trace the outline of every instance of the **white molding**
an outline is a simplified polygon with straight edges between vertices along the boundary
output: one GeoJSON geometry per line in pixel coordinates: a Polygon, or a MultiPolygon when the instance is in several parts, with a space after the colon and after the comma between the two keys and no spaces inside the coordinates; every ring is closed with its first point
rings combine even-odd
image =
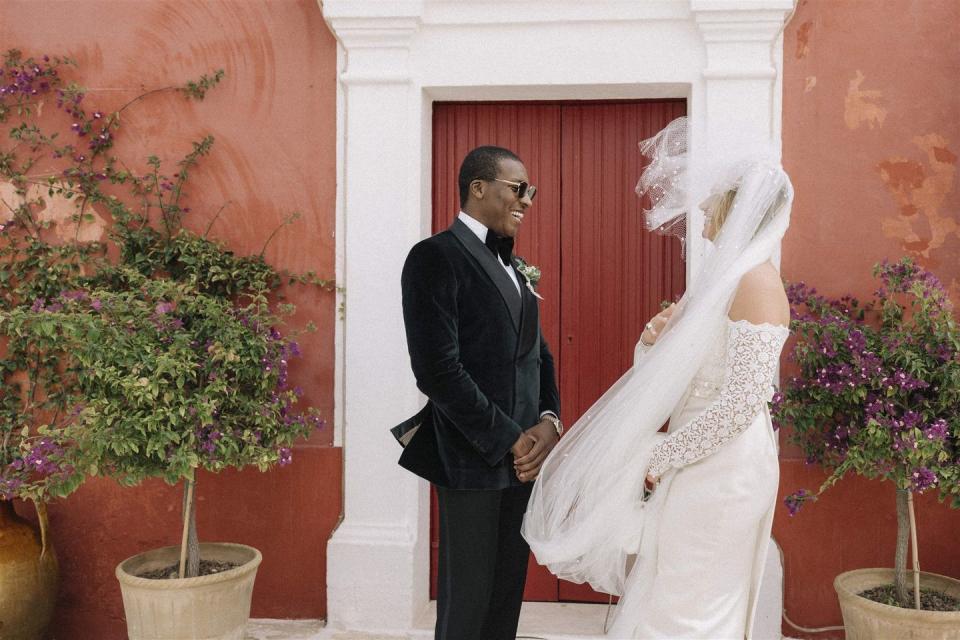
{"type": "MultiPolygon", "coordinates": [[[[423,402],[410,371],[401,319],[399,273],[408,249],[431,231],[431,107],[435,100],[525,100],[687,98],[693,154],[735,156],[762,148],[779,154],[783,20],[793,8],[793,0],[373,0],[323,0],[323,15],[340,44],[338,102],[338,277],[347,288],[347,314],[338,334],[337,385],[344,460],[344,520],[328,544],[328,621],[331,629],[407,633],[428,608],[429,487],[395,464],[400,451],[387,429],[415,412],[423,402]]],[[[701,255],[700,218],[693,215],[688,233],[688,277],[692,277],[701,255]]]]}
{"type": "Polygon", "coordinates": [[[432,2],[428,0],[425,4],[422,20],[426,24],[464,26],[502,26],[506,24],[525,27],[550,24],[593,23],[603,23],[608,24],[630,22],[686,19],[689,15],[689,5],[687,0],[548,0],[513,2],[505,2],[501,0],[485,0],[442,2],[432,2]]]}
{"type": "MultiPolygon", "coordinates": [[[[335,200],[335,279],[338,289],[335,294],[335,304],[334,397],[334,446],[343,446],[344,434],[344,418],[345,392],[342,373],[345,367],[345,350],[344,341],[345,323],[341,315],[340,306],[346,304],[346,291],[341,289],[345,277],[344,204],[344,190],[338,187],[343,184],[344,169],[344,155],[345,137],[338,135],[336,141],[336,182],[338,186],[335,200]]],[[[342,131],[345,113],[345,94],[338,84],[336,99],[336,121],[337,131],[342,131]]],[[[342,46],[338,44],[336,68],[339,75],[345,67],[345,53],[342,46]]]]}

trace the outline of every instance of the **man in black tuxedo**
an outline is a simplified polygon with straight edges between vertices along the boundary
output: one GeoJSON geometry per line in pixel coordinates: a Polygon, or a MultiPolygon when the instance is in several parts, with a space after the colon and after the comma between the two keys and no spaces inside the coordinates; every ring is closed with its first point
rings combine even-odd
{"type": "Polygon", "coordinates": [[[458,181],[462,211],[449,228],[413,246],[402,271],[403,312],[409,352],[418,387],[429,398],[425,408],[392,431],[405,447],[399,464],[436,485],[439,501],[440,535],[436,640],[514,640],[517,630],[529,550],[519,531],[532,486],[542,463],[562,432],[553,359],[540,332],[537,298],[522,274],[517,271],[512,254],[513,241],[536,194],[522,162],[510,150],[487,146],[471,150],[461,165],[458,181]]]}

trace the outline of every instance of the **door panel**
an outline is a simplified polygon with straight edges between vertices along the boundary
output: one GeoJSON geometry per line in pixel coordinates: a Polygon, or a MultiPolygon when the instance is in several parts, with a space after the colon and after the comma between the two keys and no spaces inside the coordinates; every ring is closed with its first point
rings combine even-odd
{"type": "MultiPolygon", "coordinates": [[[[678,241],[646,233],[634,187],[642,168],[637,142],[650,136],[686,110],[684,101],[661,101],[586,103],[438,103],[434,104],[432,194],[434,233],[448,227],[460,209],[456,175],[464,155],[477,145],[492,144],[512,149],[525,162],[531,182],[539,188],[534,205],[529,209],[517,241],[516,254],[542,269],[538,292],[544,297],[540,308],[542,329],[557,362],[563,419],[570,426],[632,363],[633,348],[646,320],[658,310],[660,301],[677,297],[683,290],[684,272],[678,241]]],[[[587,587],[557,580],[531,558],[525,600],[607,601],[587,587]]],[[[431,523],[431,598],[436,596],[437,516],[434,496],[431,523]]]]}
{"type": "MultiPolygon", "coordinates": [[[[562,107],[562,199],[561,232],[562,242],[560,388],[563,417],[571,426],[632,364],[634,348],[648,318],[658,312],[660,300],[671,300],[683,291],[684,273],[679,241],[645,232],[641,201],[633,191],[643,165],[637,142],[656,133],[671,120],[684,113],[684,102],[644,102],[562,107]]],[[[596,593],[588,586],[559,581],[559,600],[607,602],[608,596],[596,593]]]]}

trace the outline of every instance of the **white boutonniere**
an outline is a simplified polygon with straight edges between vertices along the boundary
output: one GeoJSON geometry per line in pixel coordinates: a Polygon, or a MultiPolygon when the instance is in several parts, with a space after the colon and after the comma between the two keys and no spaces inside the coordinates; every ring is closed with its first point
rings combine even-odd
{"type": "Polygon", "coordinates": [[[515,264],[518,272],[524,277],[527,289],[538,299],[543,301],[543,297],[536,292],[535,288],[541,277],[541,271],[539,267],[529,264],[522,258],[518,256],[514,256],[515,264]]]}

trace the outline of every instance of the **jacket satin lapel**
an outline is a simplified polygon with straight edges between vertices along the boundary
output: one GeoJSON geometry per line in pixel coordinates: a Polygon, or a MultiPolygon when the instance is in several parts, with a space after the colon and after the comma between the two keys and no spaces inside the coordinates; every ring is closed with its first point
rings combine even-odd
{"type": "Polygon", "coordinates": [[[451,225],[450,230],[454,235],[481,266],[496,286],[509,312],[515,330],[519,332],[522,309],[522,294],[518,294],[515,285],[489,249],[480,240],[463,222],[458,219],[451,225]]]}
{"type": "Polygon", "coordinates": [[[514,271],[521,286],[522,302],[522,315],[518,351],[518,355],[523,355],[536,346],[539,326],[538,315],[538,300],[526,286],[527,280],[513,264],[514,271]]]}

